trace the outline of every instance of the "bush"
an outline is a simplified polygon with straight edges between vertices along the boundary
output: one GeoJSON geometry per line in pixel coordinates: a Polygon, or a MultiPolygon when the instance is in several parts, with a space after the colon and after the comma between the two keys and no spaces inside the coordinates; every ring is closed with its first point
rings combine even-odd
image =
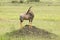
{"type": "Polygon", "coordinates": [[[22,0],[20,0],[20,3],[24,3],[24,1],[22,0]]]}
{"type": "Polygon", "coordinates": [[[40,2],[40,0],[27,0],[30,2],[40,2]]]}
{"type": "Polygon", "coordinates": [[[12,3],[17,3],[17,1],[12,1],[12,3]]]}

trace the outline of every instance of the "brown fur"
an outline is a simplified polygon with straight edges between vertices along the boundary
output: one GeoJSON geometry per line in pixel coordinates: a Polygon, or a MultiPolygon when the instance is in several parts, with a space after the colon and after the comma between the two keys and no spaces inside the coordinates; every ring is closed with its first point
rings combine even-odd
{"type": "Polygon", "coordinates": [[[31,10],[31,6],[26,13],[22,13],[20,16],[20,22],[23,22],[23,20],[29,20],[29,22],[32,22],[34,17],[34,15],[32,11],[31,10]]]}
{"type": "Polygon", "coordinates": [[[21,23],[25,20],[29,20],[29,22],[31,25],[34,17],[34,14],[32,10],[31,12],[31,8],[33,7],[29,7],[28,11],[26,13],[22,13],[20,16],[20,23],[21,23]]]}

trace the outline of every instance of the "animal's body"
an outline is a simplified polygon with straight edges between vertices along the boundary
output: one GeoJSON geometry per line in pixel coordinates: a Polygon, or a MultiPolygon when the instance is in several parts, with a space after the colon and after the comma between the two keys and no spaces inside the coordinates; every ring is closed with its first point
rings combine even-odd
{"type": "Polygon", "coordinates": [[[27,12],[21,14],[20,17],[20,22],[22,26],[22,22],[25,20],[29,20],[30,26],[33,26],[31,25],[34,17],[34,14],[32,10],[31,12],[31,7],[30,7],[27,12]]]}

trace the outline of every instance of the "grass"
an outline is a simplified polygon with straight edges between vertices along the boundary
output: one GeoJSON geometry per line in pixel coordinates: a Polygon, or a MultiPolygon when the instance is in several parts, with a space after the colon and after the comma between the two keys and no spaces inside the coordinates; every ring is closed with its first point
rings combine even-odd
{"type": "MultiPolygon", "coordinates": [[[[10,38],[10,39],[4,36],[5,33],[13,31],[21,28],[19,22],[19,15],[24,12],[28,10],[29,7],[33,5],[32,9],[35,15],[34,22],[33,20],[33,25],[37,27],[38,28],[44,29],[52,33],[54,33],[59,36],[60,36],[60,6],[41,6],[38,4],[34,5],[36,4],[22,4],[19,6],[0,6],[0,36],[1,34],[0,40],[45,40],[44,38],[34,38],[30,37],[32,38],[28,37],[30,38],[25,37],[17,38],[10,38]]],[[[23,27],[24,25],[30,23],[28,21],[24,21],[23,23],[23,27]]],[[[50,40],[51,39],[46,39],[46,40],[50,40]]],[[[60,40],[60,38],[57,39],[60,40]]]]}

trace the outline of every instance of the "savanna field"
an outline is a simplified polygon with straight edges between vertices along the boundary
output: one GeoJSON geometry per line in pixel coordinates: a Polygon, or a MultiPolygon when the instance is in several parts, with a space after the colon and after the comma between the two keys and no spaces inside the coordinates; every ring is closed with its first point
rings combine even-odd
{"type": "Polygon", "coordinates": [[[13,4],[13,6],[9,5],[10,6],[6,5],[8,6],[0,6],[0,40],[60,40],[60,6],[44,6],[37,3],[38,4],[22,4],[16,5],[18,4],[13,4]],[[33,21],[32,24],[34,26],[36,26],[36,28],[43,29],[49,32],[57,35],[58,37],[55,39],[42,38],[41,36],[41,38],[37,37],[29,37],[25,36],[19,37],[13,38],[15,37],[9,37],[8,35],[8,37],[4,34],[12,32],[15,30],[17,30],[23,28],[26,24],[30,24],[28,23],[30,22],[25,20],[23,23],[23,27],[20,26],[20,23],[19,18],[21,13],[26,12],[27,12],[27,11],[30,6],[34,6],[32,7],[32,11],[33,11],[35,16],[33,21]]]}

